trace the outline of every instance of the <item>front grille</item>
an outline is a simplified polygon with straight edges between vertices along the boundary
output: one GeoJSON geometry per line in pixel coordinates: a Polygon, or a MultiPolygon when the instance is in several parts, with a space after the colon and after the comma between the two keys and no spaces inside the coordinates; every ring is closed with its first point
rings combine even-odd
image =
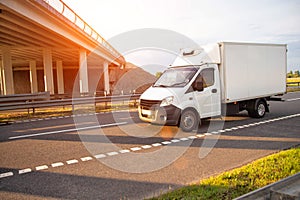
{"type": "Polygon", "coordinates": [[[160,100],[147,100],[141,99],[140,101],[140,105],[142,109],[149,110],[154,107],[158,106],[162,103],[161,102],[160,100]]]}

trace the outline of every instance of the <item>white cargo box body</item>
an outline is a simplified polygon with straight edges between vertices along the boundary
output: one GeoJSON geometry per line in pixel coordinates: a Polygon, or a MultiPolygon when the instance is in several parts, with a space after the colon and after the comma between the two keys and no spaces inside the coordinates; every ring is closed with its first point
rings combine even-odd
{"type": "Polygon", "coordinates": [[[221,55],[220,73],[222,93],[222,102],[227,103],[270,96],[278,94],[282,94],[286,92],[286,63],[287,45],[269,44],[263,44],[223,42],[220,43],[221,55]]]}

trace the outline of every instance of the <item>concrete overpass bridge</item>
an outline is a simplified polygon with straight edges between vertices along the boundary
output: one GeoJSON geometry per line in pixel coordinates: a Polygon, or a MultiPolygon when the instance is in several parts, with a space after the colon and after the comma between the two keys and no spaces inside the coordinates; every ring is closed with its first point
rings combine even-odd
{"type": "Polygon", "coordinates": [[[73,93],[73,91],[80,93],[88,93],[98,91],[110,91],[112,86],[121,74],[125,64],[125,58],[116,50],[91,27],[61,0],[0,0],[0,50],[1,58],[0,89],[2,95],[22,93],[33,93],[43,91],[50,91],[51,94],[73,93]]]}

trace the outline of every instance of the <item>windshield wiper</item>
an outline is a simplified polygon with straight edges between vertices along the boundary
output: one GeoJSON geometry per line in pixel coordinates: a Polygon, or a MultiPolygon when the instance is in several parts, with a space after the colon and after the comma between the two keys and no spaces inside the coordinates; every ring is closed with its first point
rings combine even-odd
{"type": "Polygon", "coordinates": [[[168,87],[171,87],[178,86],[183,84],[187,84],[189,82],[185,81],[184,82],[176,83],[173,84],[168,87]]]}
{"type": "Polygon", "coordinates": [[[166,87],[170,87],[168,85],[158,84],[159,85],[154,85],[154,87],[161,87],[165,88],[166,87]]]}

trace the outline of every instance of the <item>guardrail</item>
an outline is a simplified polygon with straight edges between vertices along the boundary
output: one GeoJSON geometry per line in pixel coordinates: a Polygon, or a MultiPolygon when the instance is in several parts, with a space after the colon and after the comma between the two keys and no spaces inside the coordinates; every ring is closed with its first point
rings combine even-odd
{"type": "Polygon", "coordinates": [[[25,94],[5,95],[0,95],[0,104],[4,105],[5,103],[10,104],[12,102],[20,102],[33,101],[46,100],[50,100],[50,92],[41,92],[37,93],[25,94]]]}
{"type": "Polygon", "coordinates": [[[287,82],[286,85],[287,83],[287,87],[294,87],[292,86],[296,87],[300,87],[300,82],[287,82]],[[296,85],[298,86],[293,86],[296,85]]]}
{"type": "MultiPolygon", "coordinates": [[[[22,101],[18,100],[14,101],[10,101],[8,102],[3,100],[1,101],[2,97],[3,99],[7,98],[5,96],[1,97],[0,98],[0,111],[10,110],[25,109],[31,109],[40,108],[48,107],[72,105],[74,110],[75,105],[93,104],[96,106],[97,103],[103,103],[127,101],[132,101],[136,104],[140,96],[140,94],[133,94],[131,95],[110,96],[102,97],[84,97],[65,99],[51,100],[47,100],[33,101],[37,98],[34,98],[30,100],[30,95],[29,95],[27,100],[22,101]]],[[[27,95],[22,95],[25,96],[27,95]]]]}

